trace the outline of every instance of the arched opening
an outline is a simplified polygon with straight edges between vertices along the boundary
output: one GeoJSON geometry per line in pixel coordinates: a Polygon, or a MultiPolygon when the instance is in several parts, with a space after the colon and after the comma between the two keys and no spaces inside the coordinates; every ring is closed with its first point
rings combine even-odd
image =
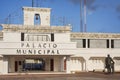
{"type": "Polygon", "coordinates": [[[27,70],[32,71],[37,70],[44,71],[45,69],[45,60],[42,58],[38,59],[34,59],[30,58],[32,59],[29,58],[27,59],[25,59],[23,63],[23,70],[27,70]]]}
{"type": "Polygon", "coordinates": [[[41,23],[40,15],[39,14],[35,14],[34,19],[34,25],[40,25],[41,23]]]}

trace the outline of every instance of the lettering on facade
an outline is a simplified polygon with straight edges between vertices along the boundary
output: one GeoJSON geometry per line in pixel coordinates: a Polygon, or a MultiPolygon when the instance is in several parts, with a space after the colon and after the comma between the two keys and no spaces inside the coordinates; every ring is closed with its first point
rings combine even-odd
{"type": "Polygon", "coordinates": [[[49,54],[53,55],[56,54],[60,54],[59,50],[55,49],[57,48],[57,44],[51,43],[21,43],[21,49],[17,49],[16,52],[18,54],[49,54]]]}

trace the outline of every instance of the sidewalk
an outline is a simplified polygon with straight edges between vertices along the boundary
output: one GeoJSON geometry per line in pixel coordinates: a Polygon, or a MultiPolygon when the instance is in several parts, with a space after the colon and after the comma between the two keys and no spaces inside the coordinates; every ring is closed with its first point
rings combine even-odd
{"type": "Polygon", "coordinates": [[[120,80],[120,73],[110,74],[109,75],[107,74],[102,73],[98,72],[80,72],[82,73],[72,74],[58,73],[54,74],[56,73],[52,74],[54,73],[50,73],[41,74],[33,73],[35,74],[31,73],[25,74],[26,73],[22,74],[24,73],[20,74],[5,75],[0,75],[0,80],[120,80]]]}

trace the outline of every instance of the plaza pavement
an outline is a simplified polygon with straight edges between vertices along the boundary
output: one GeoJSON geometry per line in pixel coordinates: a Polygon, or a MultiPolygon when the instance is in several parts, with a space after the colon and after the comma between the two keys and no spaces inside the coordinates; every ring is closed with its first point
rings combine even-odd
{"type": "Polygon", "coordinates": [[[75,74],[71,74],[59,73],[55,72],[57,73],[18,73],[3,75],[1,73],[0,78],[0,80],[120,80],[120,73],[108,74],[107,74],[100,72],[83,72],[75,74]]]}

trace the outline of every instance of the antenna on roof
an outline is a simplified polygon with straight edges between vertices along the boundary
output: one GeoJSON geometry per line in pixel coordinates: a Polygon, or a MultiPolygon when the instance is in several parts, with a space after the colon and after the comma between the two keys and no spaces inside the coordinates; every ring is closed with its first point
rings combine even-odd
{"type": "Polygon", "coordinates": [[[84,0],[84,31],[85,33],[87,29],[86,18],[86,0],[84,0]]]}
{"type": "Polygon", "coordinates": [[[38,0],[36,2],[36,7],[38,7],[38,0]]]}
{"type": "Polygon", "coordinates": [[[45,0],[32,0],[32,7],[41,7],[43,2],[47,1],[45,0]]]}
{"type": "Polygon", "coordinates": [[[83,19],[82,14],[82,0],[80,0],[80,31],[83,32],[83,22],[82,19],[83,21],[82,17],[83,19]]]}
{"type": "Polygon", "coordinates": [[[87,30],[87,25],[86,20],[87,22],[86,17],[86,6],[87,0],[80,0],[80,31],[82,32],[86,32],[87,30]],[[84,10],[83,8],[84,6],[84,10]]]}
{"type": "Polygon", "coordinates": [[[34,0],[32,0],[32,7],[34,7],[34,0]]]}

